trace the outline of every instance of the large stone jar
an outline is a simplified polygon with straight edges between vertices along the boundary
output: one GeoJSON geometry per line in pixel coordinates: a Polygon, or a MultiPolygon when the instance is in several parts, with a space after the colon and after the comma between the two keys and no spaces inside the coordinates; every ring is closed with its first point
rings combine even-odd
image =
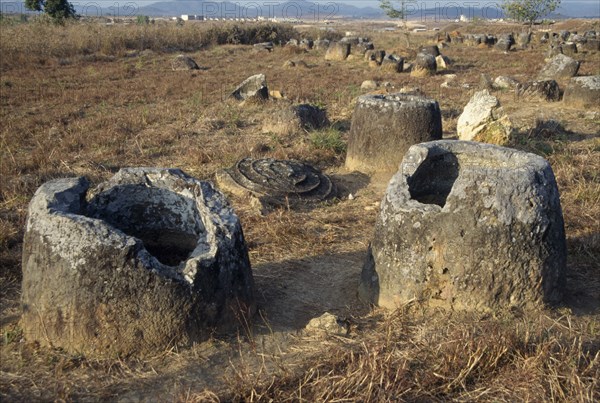
{"type": "Polygon", "coordinates": [[[398,93],[385,95],[364,95],[359,97],[353,114],[349,135],[347,155],[345,164],[348,169],[369,173],[382,172],[389,172],[390,176],[397,171],[403,155],[411,145],[423,142],[442,138],[442,129],[441,112],[437,101],[419,96],[398,93]]]}
{"type": "Polygon", "coordinates": [[[442,140],[412,146],[405,155],[399,170],[391,180],[383,200],[368,258],[363,268],[359,292],[363,299],[381,306],[393,308],[413,300],[453,309],[486,310],[509,307],[535,307],[560,301],[565,280],[566,248],[563,220],[557,187],[552,169],[546,160],[536,155],[497,146],[475,142],[442,140]]]}
{"type": "Polygon", "coordinates": [[[23,249],[22,324],[26,339],[74,352],[97,356],[117,356],[152,353],[180,344],[186,344],[207,338],[216,329],[229,330],[245,315],[251,315],[255,308],[253,279],[240,222],[222,194],[209,183],[195,180],[177,169],[121,169],[111,180],[88,192],[89,184],[85,178],[57,179],[42,185],[35,194],[30,204],[23,249]]]}

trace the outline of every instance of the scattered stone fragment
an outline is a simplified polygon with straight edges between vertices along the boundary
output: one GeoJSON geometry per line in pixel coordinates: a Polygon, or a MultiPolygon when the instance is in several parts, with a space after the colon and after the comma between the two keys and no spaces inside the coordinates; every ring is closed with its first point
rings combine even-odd
{"type": "Polygon", "coordinates": [[[238,100],[252,100],[250,99],[263,100],[268,99],[269,93],[266,82],[265,74],[258,74],[252,76],[248,78],[244,81],[235,89],[231,95],[234,98],[238,100]]]}
{"type": "Polygon", "coordinates": [[[518,97],[526,99],[539,99],[545,101],[552,102],[560,100],[560,89],[558,83],[554,80],[539,80],[537,81],[531,81],[517,86],[515,90],[518,97]]]}
{"type": "Polygon", "coordinates": [[[384,95],[363,95],[358,98],[353,115],[349,134],[347,155],[345,164],[348,169],[364,172],[394,172],[397,168],[403,154],[411,145],[422,142],[441,138],[442,132],[441,112],[438,103],[434,100],[419,96],[397,93],[384,95]]]}
{"type": "Polygon", "coordinates": [[[274,46],[273,42],[261,42],[263,43],[258,43],[253,45],[255,49],[264,50],[266,50],[270,52],[273,50],[274,46]]]}
{"type": "Polygon", "coordinates": [[[574,106],[587,107],[600,107],[600,75],[594,76],[584,76],[571,78],[565,89],[563,99],[566,104],[574,106]]]}
{"type": "Polygon", "coordinates": [[[277,90],[269,90],[269,96],[274,99],[280,99],[285,98],[285,96],[281,91],[277,90]]]}
{"type": "Polygon", "coordinates": [[[233,167],[217,172],[216,177],[218,185],[227,191],[241,196],[249,194],[257,198],[263,205],[299,207],[326,200],[335,196],[336,192],[334,184],[327,176],[308,164],[293,160],[259,159],[244,158],[236,163],[233,167]]]}
{"type": "Polygon", "coordinates": [[[456,83],[455,83],[457,76],[456,74],[447,74],[444,76],[445,80],[441,85],[441,87],[446,88],[453,87],[451,86],[456,86],[456,83]]]}
{"type": "Polygon", "coordinates": [[[366,90],[372,90],[378,88],[378,84],[376,81],[372,80],[364,80],[361,85],[361,89],[366,90]]]}
{"type": "Polygon", "coordinates": [[[519,85],[519,82],[511,77],[505,76],[498,76],[494,81],[492,84],[493,89],[498,90],[514,89],[515,88],[519,85]]]}
{"type": "Polygon", "coordinates": [[[580,65],[579,62],[563,54],[558,54],[551,59],[542,69],[538,75],[538,80],[558,80],[572,77],[576,75],[580,65]]]}
{"type": "Polygon", "coordinates": [[[187,344],[210,337],[215,327],[225,329],[239,323],[238,318],[254,312],[254,285],[247,251],[239,220],[223,195],[208,182],[196,180],[175,169],[129,168],[120,170],[114,177],[88,193],[89,183],[85,178],[56,179],[41,186],[30,203],[23,250],[22,327],[27,340],[91,356],[110,357],[161,353],[174,345],[187,344]]]}
{"type": "Polygon", "coordinates": [[[199,70],[199,67],[193,59],[188,56],[182,54],[177,56],[173,59],[171,64],[172,70],[176,71],[193,70],[199,70]]]}
{"type": "Polygon", "coordinates": [[[496,144],[507,144],[511,139],[513,132],[512,125],[508,117],[504,112],[497,98],[489,93],[487,89],[475,93],[469,102],[465,107],[457,122],[457,133],[460,140],[471,140],[496,144]]]}
{"type": "Polygon", "coordinates": [[[436,64],[437,70],[444,70],[448,69],[451,63],[449,58],[443,55],[438,55],[435,60],[436,60],[436,64]]]}
{"type": "Polygon", "coordinates": [[[305,131],[319,129],[330,124],[325,110],[313,105],[307,104],[302,104],[287,107],[273,114],[265,120],[261,131],[284,135],[298,133],[305,131]]]}
{"type": "Polygon", "coordinates": [[[347,335],[349,331],[349,325],[347,321],[340,319],[334,315],[328,312],[316,318],[311,319],[307,325],[306,324],[305,330],[310,333],[321,333],[343,335],[347,335]]]}
{"type": "Polygon", "coordinates": [[[405,155],[399,170],[389,183],[376,224],[374,237],[361,276],[359,295],[363,300],[392,309],[415,300],[433,306],[459,310],[494,311],[504,308],[538,308],[546,304],[555,304],[561,301],[566,279],[566,242],[559,195],[554,175],[548,162],[537,155],[493,145],[460,141],[442,140],[412,146],[405,155]]]}

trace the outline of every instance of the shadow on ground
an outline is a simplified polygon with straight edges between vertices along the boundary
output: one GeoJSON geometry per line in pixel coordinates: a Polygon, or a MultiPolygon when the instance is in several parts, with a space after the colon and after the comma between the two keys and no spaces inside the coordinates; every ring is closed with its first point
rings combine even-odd
{"type": "Polygon", "coordinates": [[[368,307],[357,299],[357,293],[361,270],[367,251],[356,251],[345,253],[310,257],[256,265],[253,269],[257,290],[259,307],[271,331],[295,331],[303,329],[310,320],[327,312],[343,317],[361,315],[368,311],[368,307]]]}

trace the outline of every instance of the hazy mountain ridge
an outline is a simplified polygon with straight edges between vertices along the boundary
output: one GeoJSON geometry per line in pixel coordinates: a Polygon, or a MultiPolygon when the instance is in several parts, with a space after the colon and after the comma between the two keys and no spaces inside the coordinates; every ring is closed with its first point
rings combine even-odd
{"type": "MultiPolygon", "coordinates": [[[[161,1],[140,7],[136,2],[115,3],[107,7],[101,7],[99,2],[85,2],[71,1],[80,15],[95,16],[109,16],[130,17],[138,15],[160,16],[203,15],[209,18],[255,18],[259,16],[266,18],[291,19],[314,21],[343,17],[350,18],[386,18],[385,14],[381,9],[373,7],[358,7],[350,4],[334,1],[323,3],[316,3],[305,0],[298,0],[281,2],[269,1],[257,2],[253,1],[229,2],[220,2],[197,0],[175,0],[171,1],[161,1]]],[[[470,17],[489,19],[502,18],[501,8],[491,5],[481,8],[475,8],[469,1],[462,6],[456,2],[449,2],[447,7],[442,3],[436,3],[433,7],[423,8],[426,3],[417,3],[408,9],[409,19],[427,21],[449,21],[458,19],[461,14],[470,17]]],[[[546,18],[600,18],[600,2],[581,1],[565,3],[554,13],[546,18]]],[[[5,13],[27,13],[23,1],[0,1],[1,10],[5,13]]]]}

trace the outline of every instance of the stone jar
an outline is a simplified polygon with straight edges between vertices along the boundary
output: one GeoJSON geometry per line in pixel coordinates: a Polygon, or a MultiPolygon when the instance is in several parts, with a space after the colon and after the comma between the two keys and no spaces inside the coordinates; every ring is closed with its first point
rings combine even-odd
{"type": "Polygon", "coordinates": [[[246,246],[239,220],[223,195],[208,182],[199,181],[175,169],[133,168],[120,170],[113,178],[90,191],[86,178],[57,179],[46,183],[39,188],[30,202],[23,249],[22,327],[27,340],[65,349],[70,352],[102,357],[155,354],[173,346],[206,339],[216,330],[230,330],[255,311],[254,284],[246,246]]]}
{"type": "Polygon", "coordinates": [[[560,302],[565,283],[566,247],[564,227],[557,185],[550,164],[540,156],[498,146],[474,142],[441,140],[412,146],[405,155],[400,168],[390,182],[382,202],[373,240],[361,276],[359,294],[363,300],[392,309],[413,300],[450,309],[486,311],[514,307],[533,307],[560,302]]]}

